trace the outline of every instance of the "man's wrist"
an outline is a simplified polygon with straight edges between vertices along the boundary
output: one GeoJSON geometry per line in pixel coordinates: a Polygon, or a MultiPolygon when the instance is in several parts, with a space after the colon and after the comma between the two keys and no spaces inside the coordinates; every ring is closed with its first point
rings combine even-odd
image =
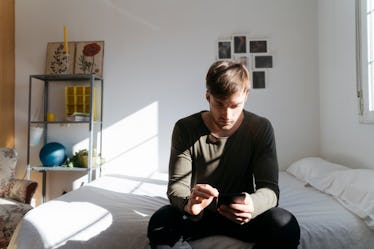
{"type": "Polygon", "coordinates": [[[196,221],[200,220],[202,216],[204,211],[203,210],[198,214],[196,215],[192,214],[191,203],[190,205],[189,198],[186,198],[186,201],[183,209],[184,213],[183,218],[186,219],[193,220],[191,221],[196,221]]]}
{"type": "Polygon", "coordinates": [[[250,195],[252,199],[254,210],[253,215],[252,213],[253,217],[254,218],[260,214],[261,214],[271,208],[276,206],[277,202],[277,197],[274,191],[268,188],[260,188],[254,193],[250,195]]]}

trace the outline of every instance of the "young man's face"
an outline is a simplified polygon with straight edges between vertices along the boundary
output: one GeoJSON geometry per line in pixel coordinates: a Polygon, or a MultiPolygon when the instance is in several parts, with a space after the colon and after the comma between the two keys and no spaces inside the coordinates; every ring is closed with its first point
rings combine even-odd
{"type": "Polygon", "coordinates": [[[247,99],[247,92],[241,91],[235,93],[229,97],[224,99],[220,98],[216,98],[207,91],[206,93],[206,97],[210,105],[210,112],[214,123],[216,127],[224,131],[229,130],[233,127],[239,118],[242,112],[247,99]]]}

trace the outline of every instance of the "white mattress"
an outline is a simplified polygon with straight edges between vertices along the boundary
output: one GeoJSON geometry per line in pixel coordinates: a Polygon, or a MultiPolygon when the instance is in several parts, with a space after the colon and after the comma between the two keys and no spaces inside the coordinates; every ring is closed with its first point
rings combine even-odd
{"type": "Polygon", "coordinates": [[[301,244],[299,248],[306,249],[353,249],[374,249],[374,231],[370,230],[360,218],[346,209],[337,201],[332,197],[317,190],[309,186],[305,187],[303,183],[291,175],[285,172],[281,172],[279,185],[281,190],[280,201],[279,205],[292,212],[297,218],[301,228],[301,244]]]}
{"type": "MultiPolygon", "coordinates": [[[[160,207],[168,203],[165,195],[166,191],[166,175],[156,174],[149,178],[141,178],[121,176],[104,176],[88,185],[66,194],[55,200],[49,201],[29,212],[19,225],[12,239],[8,249],[45,249],[49,248],[84,249],[105,248],[149,249],[146,233],[149,217],[160,207]]],[[[365,224],[356,216],[348,211],[332,198],[310,187],[304,187],[303,183],[287,173],[280,172],[280,186],[281,190],[280,205],[294,213],[301,225],[301,249],[337,249],[352,248],[353,244],[355,249],[374,249],[374,232],[368,229],[365,224]]],[[[214,236],[214,238],[207,238],[191,242],[191,246],[195,249],[251,249],[252,245],[222,236],[214,236]]]]}

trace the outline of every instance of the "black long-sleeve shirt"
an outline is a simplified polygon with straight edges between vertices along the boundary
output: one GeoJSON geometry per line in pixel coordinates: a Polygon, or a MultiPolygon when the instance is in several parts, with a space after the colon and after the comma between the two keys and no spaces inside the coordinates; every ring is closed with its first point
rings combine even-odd
{"type": "MultiPolygon", "coordinates": [[[[172,204],[178,207],[182,211],[193,186],[197,183],[206,183],[218,189],[219,193],[225,193],[246,192],[250,194],[254,193],[259,189],[264,188],[272,190],[276,196],[276,200],[279,200],[278,174],[278,166],[275,141],[272,125],[267,119],[252,113],[244,110],[244,118],[239,128],[230,136],[226,138],[215,138],[211,135],[202,118],[202,112],[196,113],[180,120],[175,125],[172,137],[172,142],[169,166],[169,173],[168,196],[172,204]]],[[[268,197],[265,193],[264,198],[268,197]]],[[[267,200],[258,200],[263,202],[267,200]]]]}

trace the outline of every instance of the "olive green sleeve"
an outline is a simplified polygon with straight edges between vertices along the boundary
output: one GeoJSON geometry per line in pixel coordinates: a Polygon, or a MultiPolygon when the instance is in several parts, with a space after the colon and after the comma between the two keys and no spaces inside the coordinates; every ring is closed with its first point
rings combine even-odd
{"type": "Polygon", "coordinates": [[[277,197],[273,190],[272,190],[268,188],[262,188],[260,189],[259,189],[254,193],[250,195],[252,199],[254,208],[254,211],[252,215],[252,219],[256,217],[258,215],[270,209],[271,208],[276,206],[277,202],[277,197]]]}
{"type": "Polygon", "coordinates": [[[182,213],[184,207],[187,202],[190,195],[191,189],[192,162],[190,149],[187,144],[189,139],[188,138],[185,131],[183,131],[183,126],[177,123],[174,128],[172,135],[172,140],[170,157],[169,164],[169,179],[167,193],[169,199],[172,205],[178,207],[182,213]]]}

